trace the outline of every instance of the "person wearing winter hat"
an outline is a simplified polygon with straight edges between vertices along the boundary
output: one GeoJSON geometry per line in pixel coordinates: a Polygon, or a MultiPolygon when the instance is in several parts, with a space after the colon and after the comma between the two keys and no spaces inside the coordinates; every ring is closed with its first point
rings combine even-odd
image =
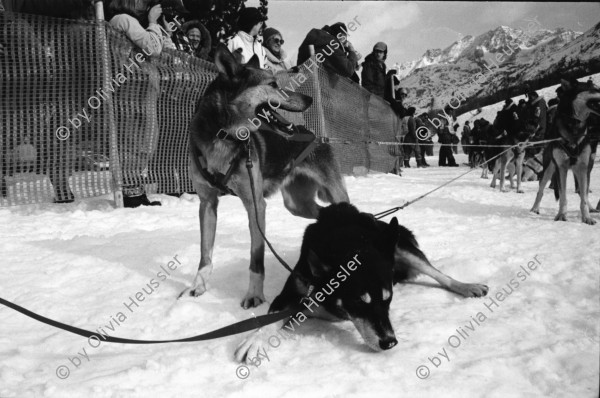
{"type": "Polygon", "coordinates": [[[357,69],[360,56],[348,39],[347,29],[344,23],[339,22],[329,26],[327,25],[320,29],[311,29],[301,44],[298,51],[297,65],[301,65],[310,58],[310,46],[313,45],[315,53],[324,55],[324,60],[322,65],[342,76],[350,78],[354,76],[357,69]]]}
{"type": "Polygon", "coordinates": [[[385,61],[387,57],[387,45],[382,42],[377,42],[373,48],[373,52],[366,57],[362,65],[363,66],[362,73],[362,83],[363,87],[372,93],[382,97],[384,96],[386,73],[386,68],[385,61]]]}
{"type": "Polygon", "coordinates": [[[266,68],[266,53],[259,35],[260,31],[264,24],[267,18],[261,14],[257,7],[246,7],[240,11],[238,18],[237,25],[238,31],[235,36],[231,38],[227,44],[227,47],[242,64],[248,63],[255,54],[258,58],[260,68],[266,68]]]}
{"type": "Polygon", "coordinates": [[[269,27],[264,30],[263,35],[264,45],[266,56],[266,64],[267,68],[272,70],[275,73],[288,70],[292,67],[286,60],[285,62],[286,55],[282,47],[284,41],[280,32],[273,28],[269,27]]]}

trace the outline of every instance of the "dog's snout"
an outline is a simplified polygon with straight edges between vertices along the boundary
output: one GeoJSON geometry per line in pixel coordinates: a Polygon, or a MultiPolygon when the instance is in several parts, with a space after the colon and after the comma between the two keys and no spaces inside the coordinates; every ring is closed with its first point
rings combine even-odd
{"type": "Polygon", "coordinates": [[[391,337],[393,338],[387,338],[383,340],[380,340],[379,345],[382,350],[388,350],[394,347],[398,343],[396,339],[397,338],[391,337]]]}

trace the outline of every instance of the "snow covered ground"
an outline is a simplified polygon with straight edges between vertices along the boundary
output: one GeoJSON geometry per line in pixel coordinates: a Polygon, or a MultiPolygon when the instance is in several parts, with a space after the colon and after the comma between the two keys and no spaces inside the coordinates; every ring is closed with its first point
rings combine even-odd
{"type": "MultiPolygon", "coordinates": [[[[569,222],[553,222],[558,207],[550,190],[546,191],[539,216],[529,213],[538,183],[524,183],[525,194],[492,190],[477,170],[397,214],[401,223],[414,231],[425,253],[439,269],[461,281],[488,283],[491,293],[484,299],[464,299],[434,286],[435,282],[422,276],[414,283],[396,286],[390,316],[400,343],[390,351],[375,353],[368,349],[351,323],[332,324],[315,320],[306,321],[293,340],[285,340],[276,348],[271,348],[259,367],[250,366],[247,379],[238,378],[233,353],[242,335],[206,342],[140,346],[98,343],[46,326],[4,307],[0,307],[0,398],[25,397],[484,397],[597,397],[599,385],[600,301],[600,226],[583,225],[579,219],[578,198],[573,192],[573,178],[569,176],[569,222]]],[[[67,205],[43,204],[0,209],[2,268],[0,296],[48,317],[92,331],[100,327],[109,334],[127,338],[166,339],[197,335],[266,312],[268,304],[246,311],[238,305],[247,288],[249,244],[246,215],[238,199],[226,196],[220,203],[214,269],[208,292],[199,298],[175,299],[191,282],[199,259],[198,200],[189,194],[181,198],[153,195],[164,203],[161,208],[114,209],[108,196],[67,205]],[[144,289],[144,301],[135,306],[129,300],[144,289]],[[164,267],[164,280],[156,276],[164,267]]],[[[345,178],[352,201],[363,211],[378,212],[416,197],[468,169],[454,168],[406,169],[403,177],[382,174],[345,178]]],[[[303,231],[310,221],[294,217],[284,209],[280,195],[268,200],[267,233],[282,256],[292,264],[297,260],[303,231]]],[[[271,301],[282,288],[288,272],[267,252],[265,294],[271,301]]],[[[591,201],[595,206],[600,196],[600,172],[593,171],[591,201]]]]}

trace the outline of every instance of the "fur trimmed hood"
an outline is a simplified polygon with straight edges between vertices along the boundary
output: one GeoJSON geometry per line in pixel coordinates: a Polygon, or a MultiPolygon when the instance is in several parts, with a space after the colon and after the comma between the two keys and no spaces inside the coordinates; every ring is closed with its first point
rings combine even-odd
{"type": "Polygon", "coordinates": [[[204,59],[207,59],[212,45],[212,39],[209,31],[200,21],[196,20],[192,20],[182,24],[181,29],[186,36],[191,28],[195,28],[199,29],[201,34],[201,39],[199,47],[195,51],[197,56],[204,59]]]}

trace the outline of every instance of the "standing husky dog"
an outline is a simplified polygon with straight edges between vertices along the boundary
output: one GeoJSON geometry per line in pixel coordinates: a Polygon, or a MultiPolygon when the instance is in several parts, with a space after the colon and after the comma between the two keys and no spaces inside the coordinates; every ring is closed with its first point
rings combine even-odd
{"type": "MultiPolygon", "coordinates": [[[[487,295],[488,287],[480,284],[466,284],[453,279],[434,268],[420,249],[412,232],[400,225],[394,216],[389,224],[375,219],[373,215],[359,212],[355,207],[347,203],[338,203],[321,210],[317,222],[307,227],[304,237],[298,262],[280,294],[276,297],[269,309],[269,313],[297,309],[298,313],[289,320],[285,329],[294,331],[295,325],[309,317],[316,317],[332,321],[351,320],[368,346],[376,351],[391,349],[397,342],[389,317],[389,309],[393,294],[393,284],[411,279],[421,273],[430,276],[450,291],[466,297],[479,297],[487,295]]],[[[237,348],[235,358],[239,361],[252,361],[264,348],[268,337],[278,332],[287,322],[280,321],[253,332],[237,348]]]]}
{"type": "Polygon", "coordinates": [[[303,112],[311,105],[312,99],[308,96],[279,88],[271,71],[259,69],[256,56],[245,65],[240,65],[226,47],[219,47],[216,52],[215,63],[220,73],[207,89],[200,101],[190,125],[190,176],[200,200],[200,210],[201,255],[198,271],[192,286],[181,293],[180,297],[185,295],[198,296],[205,292],[207,279],[212,270],[212,255],[216,230],[218,198],[224,194],[234,194],[240,198],[248,214],[251,238],[250,275],[249,289],[241,304],[245,308],[258,306],[265,300],[263,292],[264,270],[264,242],[259,229],[265,230],[265,215],[266,203],[264,199],[281,188],[285,207],[294,215],[307,218],[316,218],[320,207],[315,200],[316,195],[321,200],[332,203],[349,200],[338,165],[329,146],[324,144],[317,145],[310,155],[294,167],[296,157],[307,147],[307,143],[290,140],[286,138],[295,127],[272,109],[273,105],[290,112],[303,112]],[[254,201],[246,164],[249,156],[252,163],[251,170],[256,189],[254,201]],[[257,127],[251,121],[257,117],[257,113],[262,114],[264,121],[257,127]],[[258,220],[254,213],[257,206],[258,220]]]}
{"type": "Polygon", "coordinates": [[[549,143],[544,152],[544,174],[539,184],[539,189],[531,211],[539,215],[539,207],[546,185],[558,168],[558,177],[555,181],[554,186],[555,197],[559,200],[559,211],[554,221],[566,221],[566,208],[567,204],[566,189],[566,180],[568,171],[571,167],[579,184],[580,206],[582,222],[592,225],[597,222],[590,217],[590,206],[588,196],[589,179],[588,174],[588,166],[591,154],[591,148],[587,131],[587,119],[591,112],[600,116],[600,89],[574,80],[570,81],[562,80],[561,85],[564,91],[559,103],[550,132],[549,138],[562,138],[562,140],[549,143]]]}

